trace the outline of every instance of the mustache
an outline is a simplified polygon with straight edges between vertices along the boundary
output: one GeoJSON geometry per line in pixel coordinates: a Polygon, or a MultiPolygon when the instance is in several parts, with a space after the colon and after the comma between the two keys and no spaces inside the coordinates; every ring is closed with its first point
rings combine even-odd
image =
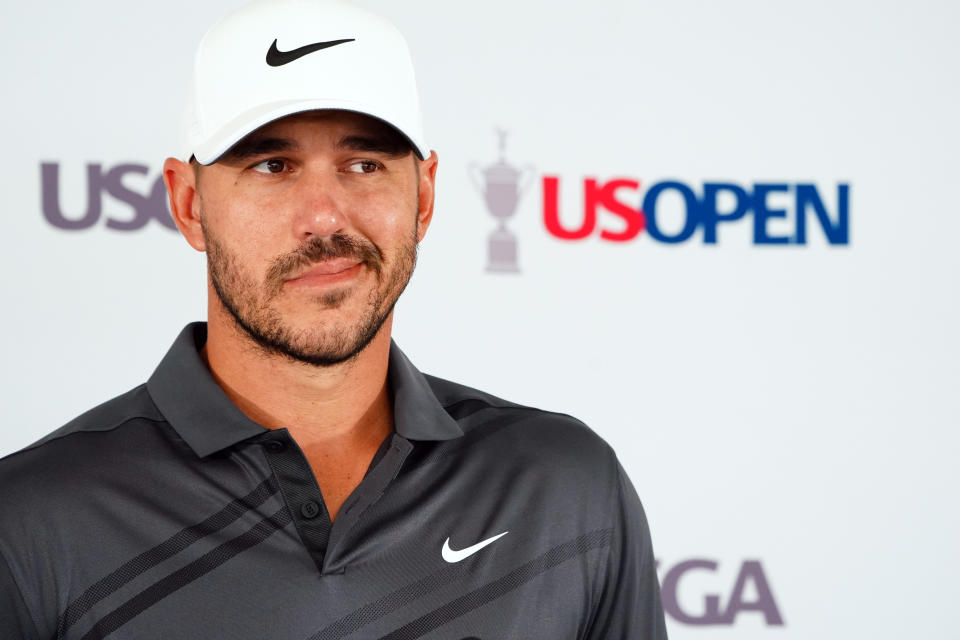
{"type": "Polygon", "coordinates": [[[279,292],[285,280],[291,275],[316,263],[333,258],[347,258],[354,259],[373,269],[378,276],[382,270],[383,256],[379,249],[369,240],[336,233],[329,236],[313,236],[300,247],[289,253],[276,258],[268,270],[266,280],[272,290],[279,292]]]}

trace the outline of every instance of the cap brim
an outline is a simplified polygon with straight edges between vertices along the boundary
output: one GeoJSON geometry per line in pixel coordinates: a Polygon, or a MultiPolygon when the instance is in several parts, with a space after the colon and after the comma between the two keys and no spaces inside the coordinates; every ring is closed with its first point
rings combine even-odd
{"type": "Polygon", "coordinates": [[[419,131],[418,123],[407,123],[395,122],[376,110],[355,102],[329,99],[311,99],[290,101],[268,104],[242,114],[222,127],[204,141],[195,145],[192,154],[201,165],[209,165],[215,163],[234,145],[248,135],[263,126],[287,116],[314,110],[334,110],[354,112],[373,117],[396,129],[409,143],[415,154],[422,160],[430,156],[430,150],[421,140],[416,140],[410,132],[419,131]]]}

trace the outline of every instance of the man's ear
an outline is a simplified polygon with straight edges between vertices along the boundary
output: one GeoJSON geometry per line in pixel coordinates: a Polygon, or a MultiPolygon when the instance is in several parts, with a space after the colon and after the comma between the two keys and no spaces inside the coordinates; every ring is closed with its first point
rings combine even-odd
{"type": "Polygon", "coordinates": [[[435,151],[431,151],[430,157],[422,161],[418,161],[419,178],[418,225],[418,242],[423,240],[432,218],[435,199],[435,179],[438,163],[438,157],[435,151]]]}
{"type": "Polygon", "coordinates": [[[175,224],[188,243],[195,249],[199,251],[205,251],[206,247],[201,226],[199,200],[197,193],[197,175],[193,166],[176,158],[167,158],[163,167],[163,177],[168,192],[170,207],[175,224]]]}

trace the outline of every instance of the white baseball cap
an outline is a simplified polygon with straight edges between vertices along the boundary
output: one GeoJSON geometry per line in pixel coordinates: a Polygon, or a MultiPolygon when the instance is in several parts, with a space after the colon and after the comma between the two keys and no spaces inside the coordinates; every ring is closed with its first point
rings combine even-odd
{"type": "Polygon", "coordinates": [[[345,0],[255,0],[223,18],[206,33],[198,47],[181,131],[182,158],[188,161],[192,155],[202,164],[211,164],[241,139],[263,125],[285,116],[314,109],[341,109],[365,114],[382,120],[403,133],[422,160],[431,154],[422,134],[422,122],[413,66],[405,39],[391,23],[345,0]]]}

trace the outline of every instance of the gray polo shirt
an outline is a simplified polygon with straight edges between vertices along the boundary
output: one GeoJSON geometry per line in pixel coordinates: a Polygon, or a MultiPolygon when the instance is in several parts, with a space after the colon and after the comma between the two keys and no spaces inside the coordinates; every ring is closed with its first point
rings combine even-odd
{"type": "Polygon", "coordinates": [[[639,500],[609,446],[572,417],[519,406],[466,387],[421,374],[393,344],[388,378],[394,404],[395,432],[384,442],[365,476],[332,524],[306,458],[286,429],[269,430],[249,420],[221,391],[197,353],[207,337],[204,323],[186,327],[147,383],[86,413],[39,442],[0,461],[0,638],[314,640],[340,638],[532,639],[603,638],[666,638],[649,533],[639,500]]]}

